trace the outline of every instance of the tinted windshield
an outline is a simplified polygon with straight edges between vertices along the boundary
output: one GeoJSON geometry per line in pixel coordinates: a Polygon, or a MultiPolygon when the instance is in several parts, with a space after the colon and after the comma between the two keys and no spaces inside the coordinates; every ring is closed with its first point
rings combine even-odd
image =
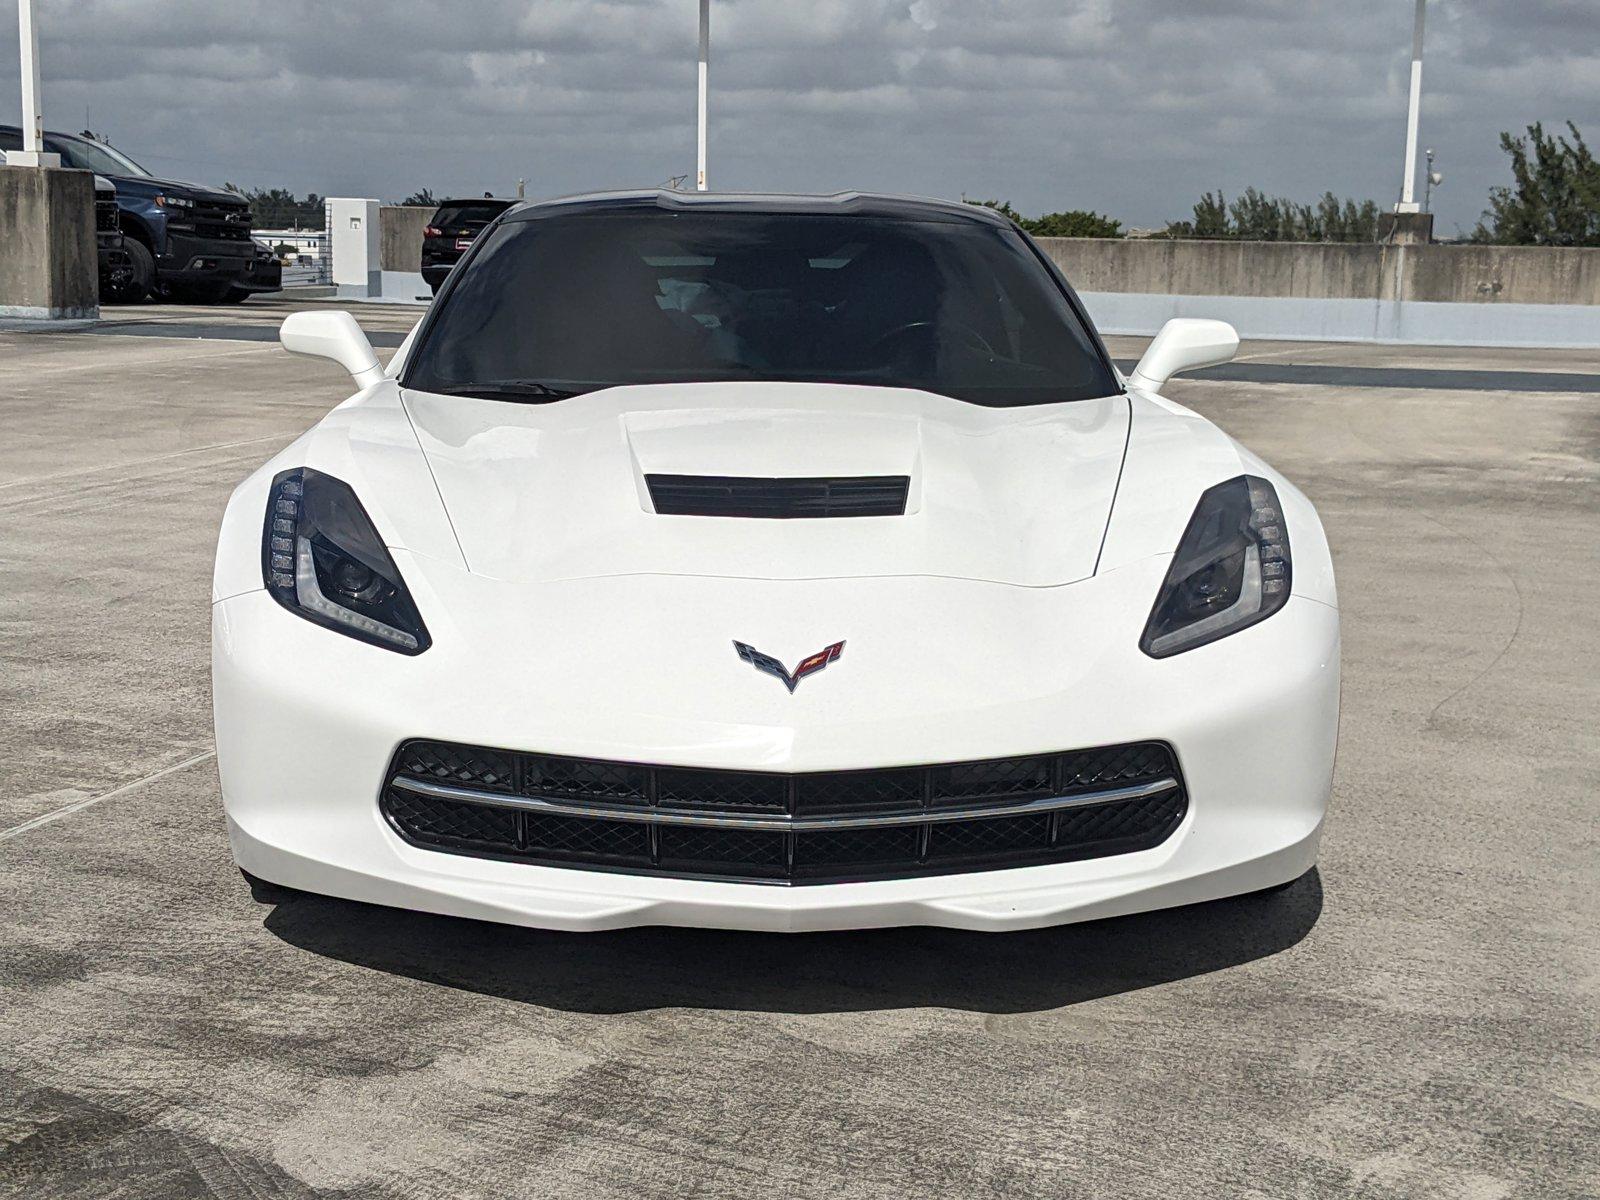
{"type": "Polygon", "coordinates": [[[462,204],[441,206],[430,223],[446,234],[480,228],[502,213],[508,204],[462,204]]]}
{"type": "Polygon", "coordinates": [[[406,373],[406,386],[432,391],[544,400],[615,385],[723,380],[834,382],[916,388],[997,407],[1105,396],[1119,389],[1090,335],[1049,273],[1017,232],[974,222],[759,213],[705,213],[635,210],[515,219],[491,232],[437,310],[406,373]]]}
{"type": "Polygon", "coordinates": [[[75,139],[51,138],[51,148],[61,155],[65,166],[76,169],[90,170],[102,174],[117,176],[148,176],[149,172],[113,148],[92,142],[75,139]]]}

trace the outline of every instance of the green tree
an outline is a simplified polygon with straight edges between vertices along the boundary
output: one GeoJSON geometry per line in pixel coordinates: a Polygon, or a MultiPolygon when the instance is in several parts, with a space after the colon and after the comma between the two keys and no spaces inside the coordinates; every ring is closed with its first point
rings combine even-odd
{"type": "Polygon", "coordinates": [[[246,190],[229,183],[224,187],[246,198],[251,207],[253,225],[257,228],[304,228],[321,229],[325,223],[325,207],[323,198],[312,192],[302,200],[290,191],[280,188],[246,190]]]}
{"type": "Polygon", "coordinates": [[[1084,210],[1068,210],[1044,214],[1038,218],[1023,222],[1023,227],[1032,235],[1038,237],[1108,238],[1120,238],[1124,236],[1119,221],[1092,211],[1084,210]]]}
{"type": "Polygon", "coordinates": [[[1121,222],[1089,210],[1069,210],[1049,213],[1037,218],[1029,218],[1014,209],[1008,201],[984,200],[967,200],[969,204],[989,208],[1006,217],[1032,236],[1045,237],[1122,238],[1121,222]]]}
{"type": "Polygon", "coordinates": [[[1539,121],[1529,126],[1525,137],[1514,137],[1502,131],[1499,144],[1511,159],[1514,186],[1491,188],[1490,206],[1472,235],[1474,242],[1560,246],[1600,246],[1600,167],[1575,124],[1567,121],[1570,137],[1546,135],[1539,121]]]}
{"type": "Polygon", "coordinates": [[[434,208],[438,206],[438,202],[428,188],[423,188],[413,193],[400,202],[401,206],[434,208]]]}
{"type": "Polygon", "coordinates": [[[1304,204],[1282,197],[1272,197],[1250,186],[1230,203],[1221,192],[1204,194],[1193,207],[1193,220],[1171,223],[1165,232],[1167,237],[1271,241],[1368,242],[1375,240],[1379,210],[1375,201],[1342,200],[1328,191],[1314,204],[1304,204]]]}

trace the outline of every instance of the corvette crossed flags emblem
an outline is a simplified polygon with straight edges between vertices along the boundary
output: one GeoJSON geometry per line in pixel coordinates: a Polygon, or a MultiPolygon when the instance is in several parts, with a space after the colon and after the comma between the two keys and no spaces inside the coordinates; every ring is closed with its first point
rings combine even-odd
{"type": "Polygon", "coordinates": [[[733,644],[739,657],[752,665],[759,671],[770,674],[782,681],[790,693],[794,692],[801,679],[822,669],[840,657],[845,643],[841,640],[801,660],[792,672],[788,671],[778,659],[760,652],[750,645],[735,640],[733,644]]]}

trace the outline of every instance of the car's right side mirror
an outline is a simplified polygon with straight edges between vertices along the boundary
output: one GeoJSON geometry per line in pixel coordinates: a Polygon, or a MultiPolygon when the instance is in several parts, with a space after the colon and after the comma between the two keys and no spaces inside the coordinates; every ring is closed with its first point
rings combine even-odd
{"type": "Polygon", "coordinates": [[[294,312],[284,320],[280,333],[280,343],[291,353],[329,359],[345,367],[358,387],[363,389],[383,379],[383,370],[368,339],[349,312],[340,310],[294,312]]]}
{"type": "Polygon", "coordinates": [[[1230,361],[1238,351],[1239,337],[1233,326],[1226,322],[1208,319],[1176,318],[1168,320],[1148,347],[1129,380],[1131,386],[1158,391],[1173,375],[1230,361]]]}

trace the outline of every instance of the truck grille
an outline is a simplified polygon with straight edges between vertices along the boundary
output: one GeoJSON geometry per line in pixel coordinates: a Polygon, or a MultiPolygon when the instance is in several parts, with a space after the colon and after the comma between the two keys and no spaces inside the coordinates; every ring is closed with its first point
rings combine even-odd
{"type": "Polygon", "coordinates": [[[692,878],[720,878],[793,885],[990,870],[1114,855],[1154,847],[1175,832],[1188,807],[1182,779],[1170,746],[1154,742],[973,762],[806,774],[710,770],[561,757],[417,740],[399,747],[381,792],[380,810],[403,839],[426,849],[548,865],[692,878]]]}
{"type": "Polygon", "coordinates": [[[251,214],[248,206],[242,203],[228,204],[221,202],[204,201],[197,204],[192,214],[195,234],[201,238],[248,242],[251,235],[251,214]]]}
{"type": "Polygon", "coordinates": [[[108,197],[104,199],[96,199],[95,208],[96,229],[97,233],[115,233],[119,231],[120,225],[118,205],[114,197],[108,197]]]}

